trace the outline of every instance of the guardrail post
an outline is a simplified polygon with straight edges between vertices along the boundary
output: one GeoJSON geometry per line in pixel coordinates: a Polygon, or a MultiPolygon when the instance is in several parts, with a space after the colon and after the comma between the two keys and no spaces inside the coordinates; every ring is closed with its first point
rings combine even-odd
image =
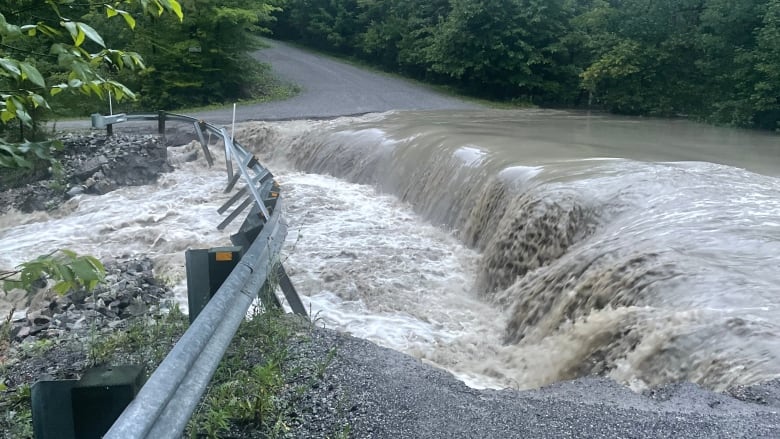
{"type": "Polygon", "coordinates": [[[158,112],[158,134],[159,134],[164,136],[165,132],[165,128],[166,112],[162,110],[161,110],[159,111],[158,112]]]}

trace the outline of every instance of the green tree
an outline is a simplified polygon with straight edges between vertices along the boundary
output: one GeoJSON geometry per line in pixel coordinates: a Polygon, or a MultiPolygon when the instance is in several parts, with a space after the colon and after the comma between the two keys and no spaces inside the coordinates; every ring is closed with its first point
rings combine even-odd
{"type": "Polygon", "coordinates": [[[385,68],[402,72],[420,78],[428,77],[430,64],[428,57],[429,48],[433,42],[439,22],[449,15],[451,7],[449,0],[432,0],[420,2],[413,0],[364,0],[359,3],[361,10],[359,15],[362,31],[356,38],[357,50],[370,60],[379,64],[385,68]]]}
{"type": "Polygon", "coordinates": [[[52,289],[59,294],[64,294],[72,290],[81,288],[91,291],[105,278],[105,269],[102,263],[94,257],[86,255],[80,255],[70,250],[60,249],[19,265],[15,271],[0,272],[0,278],[3,290],[7,292],[16,288],[32,291],[36,283],[42,279],[53,279],[55,283],[52,289]]]}
{"type": "Polygon", "coordinates": [[[357,0],[288,0],[283,12],[279,16],[280,25],[274,27],[275,34],[285,38],[299,41],[309,46],[324,50],[347,54],[353,53],[355,46],[355,38],[361,30],[358,25],[357,19],[359,7],[357,0]]]}
{"type": "MultiPolygon", "coordinates": [[[[63,91],[101,97],[110,91],[117,100],[135,96],[123,83],[108,78],[102,73],[104,69],[142,68],[144,64],[140,54],[109,48],[101,35],[90,25],[78,19],[85,7],[70,0],[48,0],[41,14],[42,2],[34,0],[13,0],[8,3],[9,9],[0,13],[0,94],[0,124],[6,132],[10,123],[16,122],[20,128],[18,137],[0,141],[0,166],[7,167],[27,166],[27,162],[18,158],[38,156],[48,157],[53,144],[46,142],[33,143],[25,142],[25,127],[35,136],[35,117],[39,112],[50,108],[49,100],[63,91]],[[46,64],[49,69],[61,71],[63,82],[55,83],[45,77],[38,66],[46,64]],[[77,13],[73,17],[64,11],[77,13]]],[[[182,14],[178,0],[137,0],[144,11],[158,16],[169,10],[181,20],[182,14]]],[[[99,8],[109,17],[121,17],[127,26],[135,28],[135,20],[131,13],[108,4],[99,4],[99,8]]]]}
{"type": "Polygon", "coordinates": [[[565,34],[569,18],[561,0],[451,0],[452,11],[438,26],[428,55],[432,71],[457,79],[470,90],[478,91],[485,95],[500,98],[520,98],[532,101],[544,102],[548,95],[562,96],[561,84],[567,83],[569,69],[562,68],[561,61],[567,58],[566,49],[560,38],[565,34]]]}
{"type": "Polygon", "coordinates": [[[272,14],[280,10],[281,0],[246,2],[235,0],[182,0],[181,5],[184,12],[184,19],[181,25],[170,17],[146,16],[138,21],[143,30],[138,32],[117,34],[106,21],[100,22],[100,28],[122,40],[124,46],[143,54],[148,68],[138,75],[127,75],[122,79],[133,88],[140,90],[140,106],[146,109],[181,107],[187,105],[201,105],[251,97],[255,88],[266,85],[257,77],[263,67],[251,58],[250,52],[260,47],[257,35],[270,32],[265,26],[273,20],[272,14]]]}
{"type": "Polygon", "coordinates": [[[689,0],[670,2],[659,2],[651,0],[633,0],[622,2],[610,2],[602,0],[593,0],[589,9],[573,20],[574,30],[587,37],[583,47],[590,52],[591,60],[582,73],[582,86],[590,92],[594,102],[618,113],[672,115],[697,111],[701,108],[701,97],[706,84],[702,84],[700,66],[694,61],[702,57],[697,37],[700,13],[703,7],[701,0],[689,0]]]}

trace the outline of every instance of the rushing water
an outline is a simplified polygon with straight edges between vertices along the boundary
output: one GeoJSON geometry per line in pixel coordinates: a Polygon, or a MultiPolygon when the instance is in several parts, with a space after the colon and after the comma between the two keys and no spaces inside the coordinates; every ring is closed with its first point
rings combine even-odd
{"type": "MultiPolygon", "coordinates": [[[[780,271],[780,186],[776,136],[715,128],[679,121],[642,120],[550,111],[402,112],[336,120],[243,124],[235,136],[257,152],[282,182],[290,231],[285,252],[288,270],[319,324],[334,327],[408,353],[449,370],[473,386],[528,388],[589,374],[607,375],[636,388],[687,379],[716,390],[780,376],[780,271]]],[[[183,298],[183,249],[226,244],[228,233],[216,232],[216,208],[223,200],[224,173],[200,162],[181,164],[156,187],[124,188],[102,197],[79,196],[52,214],[0,216],[0,268],[58,246],[102,256],[139,253],[150,254],[158,263],[158,274],[170,281],[183,298]]]]}

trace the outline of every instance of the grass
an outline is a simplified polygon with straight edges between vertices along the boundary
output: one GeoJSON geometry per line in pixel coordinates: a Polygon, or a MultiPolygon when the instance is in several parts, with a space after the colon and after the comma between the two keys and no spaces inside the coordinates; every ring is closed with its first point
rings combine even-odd
{"type": "Polygon", "coordinates": [[[304,337],[311,324],[301,319],[270,310],[242,323],[215,374],[209,387],[188,426],[190,438],[247,437],[280,438],[290,432],[289,420],[296,410],[295,406],[304,393],[319,381],[332,356],[313,362],[297,362],[291,357],[288,347],[293,339],[304,337]]]}
{"type": "MultiPolygon", "coordinates": [[[[238,107],[265,103],[290,99],[300,93],[301,89],[298,85],[282,81],[274,78],[264,89],[265,93],[261,96],[250,99],[240,99],[235,102],[238,107]]],[[[204,106],[188,107],[168,110],[172,112],[185,113],[199,112],[222,109],[231,107],[233,102],[217,103],[204,106]]]]}
{"type": "MultiPolygon", "coordinates": [[[[288,349],[291,343],[307,343],[314,323],[296,316],[284,314],[277,310],[268,310],[242,322],[188,426],[187,433],[191,438],[250,437],[280,438],[290,436],[299,410],[298,405],[309,390],[319,385],[336,354],[335,349],[331,349],[319,359],[302,358],[288,349]]],[[[62,357],[77,358],[65,362],[82,364],[75,371],[80,374],[90,366],[119,365],[144,365],[148,374],[155,369],[188,327],[188,319],[175,305],[169,312],[151,317],[147,316],[128,321],[126,325],[94,337],[59,341],[41,340],[13,347],[16,362],[0,363],[0,382],[16,383],[31,363],[36,370],[48,365],[67,369],[53,373],[55,379],[73,377],[68,364],[56,363],[62,357]]],[[[32,419],[30,393],[31,382],[21,382],[0,390],[0,438],[32,438],[32,419]]],[[[347,438],[350,434],[349,423],[341,422],[329,438],[347,438]]],[[[341,409],[337,416],[347,417],[341,409]]]]}
{"type": "Polygon", "coordinates": [[[167,313],[137,318],[131,321],[128,326],[117,331],[108,336],[95,337],[87,346],[87,357],[90,364],[94,366],[128,364],[143,364],[151,372],[165,357],[170,349],[186,330],[189,324],[188,318],[177,306],[173,306],[167,313]]]}
{"type": "MultiPolygon", "coordinates": [[[[42,339],[17,345],[13,348],[13,352],[9,349],[0,366],[0,414],[0,438],[32,438],[31,386],[34,382],[28,381],[5,386],[12,374],[15,382],[33,375],[27,370],[60,369],[52,372],[53,378],[58,379],[73,372],[71,363],[79,363],[85,366],[124,365],[128,364],[143,365],[148,372],[154,370],[188,326],[188,318],[175,305],[166,314],[159,314],[153,317],[141,317],[128,322],[126,327],[117,329],[110,333],[102,333],[95,337],[89,337],[90,341],[84,343],[82,333],[80,338],[53,340],[42,339]]],[[[87,368],[83,368],[78,372],[82,372],[87,368]]]]}

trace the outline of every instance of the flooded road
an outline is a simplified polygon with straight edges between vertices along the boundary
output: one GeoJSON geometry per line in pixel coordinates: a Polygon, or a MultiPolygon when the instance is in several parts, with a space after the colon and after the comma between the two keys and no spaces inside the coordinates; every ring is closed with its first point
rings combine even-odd
{"type": "MultiPolygon", "coordinates": [[[[404,352],[448,370],[472,386],[529,388],[596,373],[638,389],[687,379],[714,390],[780,377],[780,221],[778,139],[774,135],[709,127],[682,121],[645,120],[567,112],[527,110],[465,111],[400,112],[324,121],[251,122],[237,128],[236,137],[244,146],[254,149],[282,183],[290,229],[286,251],[288,271],[318,324],[336,328],[404,352]]],[[[149,254],[158,264],[158,272],[184,297],[183,249],[225,244],[230,231],[218,233],[216,208],[223,202],[224,172],[199,162],[180,164],[156,186],[124,188],[98,198],[79,196],[56,212],[24,216],[14,213],[0,218],[0,267],[8,267],[57,245],[103,257],[122,254],[149,254]]]]}
{"type": "MultiPolygon", "coordinates": [[[[462,256],[477,250],[473,265],[456,262],[447,270],[466,274],[459,296],[479,299],[471,336],[437,340],[431,350],[404,349],[458,373],[483,377],[473,384],[531,387],[592,374],[607,375],[636,389],[687,379],[716,390],[780,376],[780,327],[775,321],[780,303],[780,211],[776,136],[709,127],[682,121],[643,120],[555,111],[401,112],[324,122],[246,125],[236,137],[259,151],[270,164],[310,173],[331,175],[394,196],[428,222],[456,237],[465,247],[451,250],[462,256]]],[[[352,301],[374,313],[395,315],[406,307],[421,306],[401,295],[419,286],[398,283],[394,292],[368,284],[357,287],[352,301]]],[[[383,255],[374,241],[378,234],[389,240],[406,233],[368,229],[339,241],[339,251],[371,250],[374,257],[392,265],[391,255],[416,256],[401,249],[383,255]]],[[[355,278],[375,276],[378,263],[361,257],[337,267],[355,278]]],[[[431,315],[440,316],[438,296],[446,303],[453,290],[445,282],[440,286],[423,285],[431,315]]],[[[307,284],[321,283],[317,295],[330,291],[330,268],[307,274],[307,284]]],[[[339,327],[361,336],[379,337],[376,328],[357,329],[344,320],[339,327]]],[[[397,347],[399,324],[387,323],[385,345],[397,347]]],[[[400,276],[384,270],[378,276],[390,284],[400,276]]],[[[464,319],[451,311],[451,323],[464,319]]],[[[412,270],[425,270],[429,261],[412,270]]]]}

